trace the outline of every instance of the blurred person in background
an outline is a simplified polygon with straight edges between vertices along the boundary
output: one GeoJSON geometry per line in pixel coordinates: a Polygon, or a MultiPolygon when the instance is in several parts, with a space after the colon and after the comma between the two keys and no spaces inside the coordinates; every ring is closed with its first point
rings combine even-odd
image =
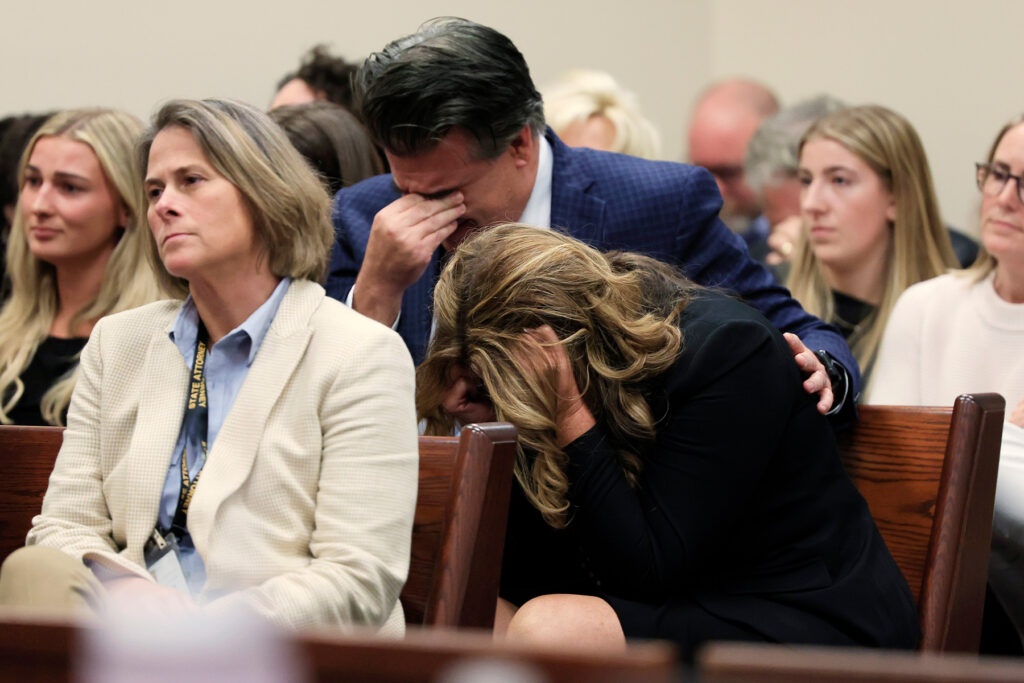
{"type": "MultiPolygon", "coordinates": [[[[762,121],[747,145],[744,167],[748,185],[759,196],[764,217],[770,226],[771,232],[756,254],[752,247],[752,255],[773,267],[789,261],[793,246],[801,231],[799,165],[799,149],[800,141],[807,128],[819,119],[845,107],[842,102],[828,95],[821,95],[785,108],[762,121]]],[[[786,280],[783,274],[778,279],[786,280]]]]}
{"type": "Polygon", "coordinates": [[[804,227],[796,247],[787,285],[795,298],[810,312],[837,326],[849,343],[868,385],[880,340],[896,300],[911,285],[947,272],[958,265],[946,230],[941,220],[926,155],[917,133],[904,117],[882,106],[870,105],[846,108],[817,121],[804,135],[800,145],[801,214],[804,227]]]}
{"type": "Polygon", "coordinates": [[[387,172],[384,159],[370,138],[364,126],[345,108],[331,102],[311,102],[303,104],[282,106],[270,111],[269,115],[284,131],[293,145],[305,158],[321,178],[331,196],[341,189],[367,178],[387,172]]]}
{"type": "Polygon", "coordinates": [[[609,73],[581,69],[571,71],[542,91],[545,120],[564,143],[572,147],[587,147],[599,150],[621,153],[648,159],[658,159],[660,154],[660,137],[654,125],[642,115],[635,94],[622,88],[609,73]]]}
{"type": "Polygon", "coordinates": [[[281,106],[306,103],[316,101],[331,101],[352,111],[352,94],[351,79],[358,68],[358,64],[348,62],[341,57],[333,56],[325,45],[316,45],[304,57],[298,70],[285,75],[278,84],[276,92],[270,105],[270,110],[281,106]]]}
{"type": "Polygon", "coordinates": [[[748,143],[763,119],[778,112],[779,104],[775,95],[762,84],[746,79],[732,79],[713,84],[700,95],[695,105],[687,135],[689,163],[707,168],[715,178],[723,200],[720,218],[735,232],[743,237],[748,247],[760,253],[770,230],[769,222],[763,215],[759,198],[746,181],[744,163],[748,143]]]}
{"type": "Polygon", "coordinates": [[[0,120],[0,301],[5,300],[9,294],[10,283],[6,273],[5,260],[7,239],[13,222],[19,190],[18,173],[19,164],[25,147],[38,129],[54,112],[42,114],[29,114],[8,116],[0,120]]]}
{"type": "MultiPolygon", "coordinates": [[[[777,114],[764,120],[749,142],[745,164],[748,180],[752,188],[760,195],[765,215],[771,225],[772,232],[767,239],[768,252],[764,256],[764,261],[771,266],[781,281],[785,280],[793,250],[802,229],[800,214],[798,167],[799,144],[804,133],[815,121],[844,107],[843,103],[827,95],[822,95],[784,109],[777,114]]],[[[973,263],[978,253],[978,246],[975,241],[952,228],[947,228],[954,252],[961,267],[966,267],[973,263]]]]}
{"type": "Polygon", "coordinates": [[[0,121],[0,206],[2,210],[0,217],[0,226],[5,240],[13,220],[19,191],[18,172],[19,164],[25,148],[36,132],[56,112],[50,112],[42,114],[28,114],[6,117],[0,121]]]}

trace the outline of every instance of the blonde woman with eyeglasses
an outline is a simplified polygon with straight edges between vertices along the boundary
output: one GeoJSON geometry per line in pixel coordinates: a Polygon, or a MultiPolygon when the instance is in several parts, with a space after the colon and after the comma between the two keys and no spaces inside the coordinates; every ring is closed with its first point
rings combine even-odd
{"type": "Polygon", "coordinates": [[[990,583],[1019,631],[1024,624],[1024,532],[1024,298],[1024,116],[1018,116],[1001,128],[984,162],[976,164],[976,177],[981,196],[980,233],[982,248],[974,265],[965,271],[943,275],[908,288],[895,305],[881,345],[869,402],[877,404],[949,405],[963,392],[998,392],[1006,398],[1007,409],[996,498],[990,583]]]}

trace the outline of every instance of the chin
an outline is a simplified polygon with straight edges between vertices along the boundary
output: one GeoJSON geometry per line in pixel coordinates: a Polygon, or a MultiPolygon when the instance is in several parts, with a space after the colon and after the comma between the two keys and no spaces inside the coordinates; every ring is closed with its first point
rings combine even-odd
{"type": "Polygon", "coordinates": [[[35,259],[53,264],[55,260],[60,260],[61,255],[59,251],[37,244],[30,242],[29,245],[29,251],[35,259]]]}
{"type": "Polygon", "coordinates": [[[997,259],[1003,258],[1016,257],[1024,251],[1024,239],[1014,239],[1010,236],[1004,235],[983,234],[981,243],[985,250],[997,259]]]}
{"type": "Polygon", "coordinates": [[[165,270],[171,275],[178,278],[182,278],[188,280],[191,272],[191,264],[187,260],[179,258],[170,258],[162,260],[165,270]]]}

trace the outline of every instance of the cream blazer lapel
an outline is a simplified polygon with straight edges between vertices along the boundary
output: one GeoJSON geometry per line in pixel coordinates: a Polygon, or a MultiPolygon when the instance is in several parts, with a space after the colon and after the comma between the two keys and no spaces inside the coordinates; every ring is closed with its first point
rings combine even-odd
{"type": "Polygon", "coordinates": [[[208,456],[189,511],[188,528],[198,552],[205,557],[210,533],[219,505],[243,484],[252,469],[264,431],[268,426],[269,414],[304,355],[312,334],[310,319],[324,297],[324,290],[315,283],[301,280],[292,282],[259,349],[246,378],[208,456]]]}
{"type": "Polygon", "coordinates": [[[144,565],[142,558],[142,548],[156,525],[162,491],[174,448],[180,431],[189,373],[181,353],[169,337],[170,326],[155,331],[147,353],[143,373],[143,384],[135,427],[126,456],[131,460],[130,475],[124,480],[134,491],[111,492],[114,499],[153,501],[145,518],[128,519],[125,540],[134,560],[144,565]]]}

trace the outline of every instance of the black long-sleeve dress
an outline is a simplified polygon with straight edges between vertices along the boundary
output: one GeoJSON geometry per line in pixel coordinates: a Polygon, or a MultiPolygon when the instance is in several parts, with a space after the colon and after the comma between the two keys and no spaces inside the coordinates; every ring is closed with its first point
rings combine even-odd
{"type": "Polygon", "coordinates": [[[912,648],[920,637],[916,613],[908,586],[875,527],[866,504],[842,468],[829,422],[816,411],[816,398],[803,391],[801,375],[785,340],[768,321],[748,306],[720,294],[704,291],[693,298],[681,317],[684,350],[671,369],[653,381],[647,397],[657,422],[655,441],[639,447],[644,469],[638,489],[631,488],[618,466],[611,436],[600,423],[568,446],[571,518],[565,530],[548,527],[518,489],[513,494],[502,579],[502,596],[518,605],[541,594],[567,593],[600,595],[614,607],[627,636],[673,638],[687,653],[707,639],[742,639],[800,643],[849,644],[912,648]]]}

